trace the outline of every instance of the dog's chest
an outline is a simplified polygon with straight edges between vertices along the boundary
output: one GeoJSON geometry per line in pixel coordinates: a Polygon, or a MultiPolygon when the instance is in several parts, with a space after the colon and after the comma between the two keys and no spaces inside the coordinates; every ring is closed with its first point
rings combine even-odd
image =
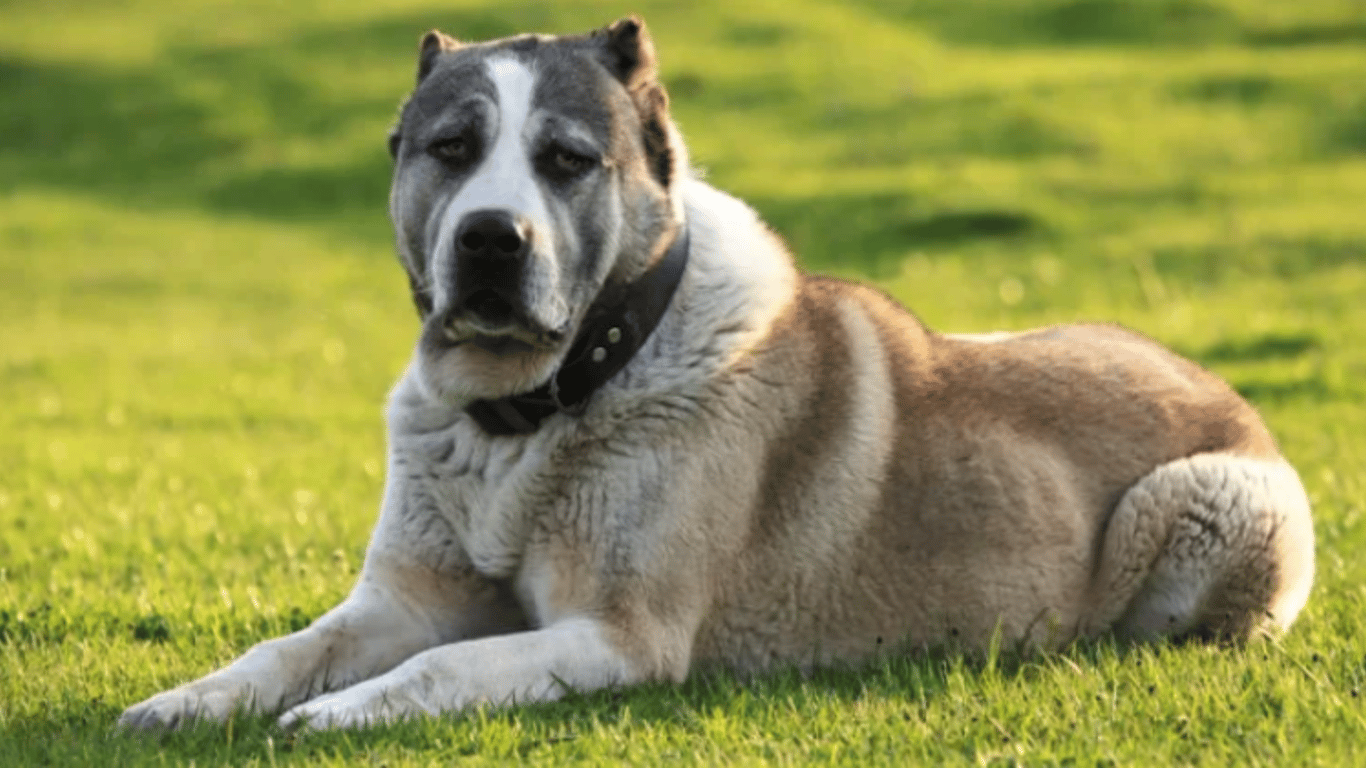
{"type": "Polygon", "coordinates": [[[422,559],[435,565],[465,562],[486,577],[499,579],[512,577],[522,566],[537,517],[548,513],[544,502],[551,475],[549,453],[543,441],[488,438],[464,420],[445,429],[395,441],[391,459],[395,482],[402,487],[404,514],[395,522],[404,541],[422,559]]]}

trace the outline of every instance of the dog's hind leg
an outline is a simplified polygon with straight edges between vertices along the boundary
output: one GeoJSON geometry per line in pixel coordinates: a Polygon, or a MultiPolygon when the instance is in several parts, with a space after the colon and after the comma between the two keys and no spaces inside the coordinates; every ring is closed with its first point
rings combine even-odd
{"type": "Polygon", "coordinates": [[[1282,460],[1264,460],[1212,453],[1201,454],[1162,465],[1133,485],[1119,501],[1105,530],[1093,591],[1090,631],[1113,629],[1122,637],[1191,636],[1243,639],[1262,628],[1286,629],[1293,621],[1308,597],[1313,575],[1313,534],[1308,501],[1295,471],[1282,460]]]}

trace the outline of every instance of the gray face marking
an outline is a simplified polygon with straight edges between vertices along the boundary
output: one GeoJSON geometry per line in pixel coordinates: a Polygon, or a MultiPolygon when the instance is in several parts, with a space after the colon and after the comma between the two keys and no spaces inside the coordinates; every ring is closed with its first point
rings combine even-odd
{"type": "Polygon", "coordinates": [[[399,135],[403,138],[397,149],[394,179],[390,200],[390,214],[395,230],[398,251],[416,290],[422,289],[429,304],[434,288],[430,272],[434,245],[439,234],[439,221],[431,219],[431,212],[459,188],[468,177],[471,169],[454,172],[430,157],[429,148],[438,141],[463,135],[474,142],[476,150],[489,142],[497,99],[493,83],[487,78],[481,58],[455,63],[446,63],[439,76],[430,76],[419,85],[403,108],[399,135]]]}

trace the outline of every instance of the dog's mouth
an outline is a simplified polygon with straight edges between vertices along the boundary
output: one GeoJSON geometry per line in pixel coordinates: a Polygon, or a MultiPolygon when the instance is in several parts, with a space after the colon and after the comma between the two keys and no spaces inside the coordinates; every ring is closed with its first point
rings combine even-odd
{"type": "Polygon", "coordinates": [[[450,347],[470,344],[492,354],[499,355],[552,350],[560,345],[565,337],[564,329],[546,328],[526,317],[496,291],[484,289],[473,292],[458,306],[439,319],[440,337],[450,347]]]}
{"type": "Polygon", "coordinates": [[[511,303],[490,289],[482,289],[475,292],[468,297],[464,305],[467,312],[490,326],[505,326],[513,324],[515,311],[511,303]]]}

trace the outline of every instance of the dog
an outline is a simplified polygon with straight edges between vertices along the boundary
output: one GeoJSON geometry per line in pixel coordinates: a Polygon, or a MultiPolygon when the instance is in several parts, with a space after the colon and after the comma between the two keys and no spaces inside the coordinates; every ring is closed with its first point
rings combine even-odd
{"type": "Polygon", "coordinates": [[[1082,636],[1243,638],[1288,627],[1306,602],[1314,571],[1311,511],[1298,477],[1253,408],[1213,374],[1136,333],[1111,325],[1074,325],[982,336],[937,334],[884,294],[856,283],[798,273],[783,244],[746,205],[696,179],[658,77],[654,47],[643,23],[633,16],[583,36],[529,35],[465,44],[433,30],[421,42],[416,83],[388,143],[395,162],[389,213],[422,327],[411,362],[389,396],[386,489],[360,577],[347,599],[303,630],[256,646],[225,668],[130,707],[119,722],[130,727],[174,727],[195,719],[224,720],[236,709],[280,713],[281,726],[351,727],[661,679],[680,681],[697,668],[722,667],[746,674],[774,666],[856,662],[893,646],[982,648],[995,640],[1053,648],[1082,636]]]}

